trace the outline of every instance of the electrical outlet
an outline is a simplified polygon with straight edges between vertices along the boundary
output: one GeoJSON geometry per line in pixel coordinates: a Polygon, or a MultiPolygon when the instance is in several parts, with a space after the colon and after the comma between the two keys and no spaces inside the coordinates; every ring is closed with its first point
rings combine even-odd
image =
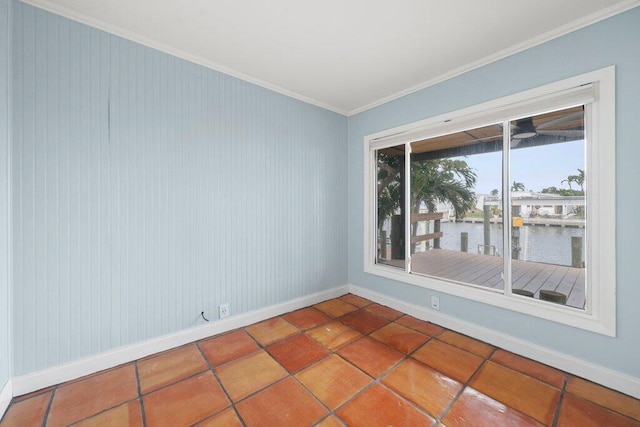
{"type": "Polygon", "coordinates": [[[439,297],[435,296],[431,296],[431,307],[434,311],[435,310],[439,311],[440,307],[440,301],[439,297]]]}
{"type": "Polygon", "coordinates": [[[229,303],[219,304],[219,317],[220,319],[228,317],[230,313],[228,312],[230,311],[229,307],[229,303]]]}

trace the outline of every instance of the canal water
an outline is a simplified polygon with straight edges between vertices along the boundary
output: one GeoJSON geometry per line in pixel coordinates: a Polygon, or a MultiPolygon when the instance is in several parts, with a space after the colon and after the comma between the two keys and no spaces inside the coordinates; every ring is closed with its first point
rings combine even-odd
{"type": "MultiPolygon", "coordinates": [[[[585,237],[585,229],[572,227],[523,226],[520,232],[520,245],[521,249],[520,260],[523,260],[571,266],[571,236],[585,237]]],[[[468,252],[477,254],[478,246],[484,244],[483,223],[467,223],[441,222],[441,229],[443,235],[440,248],[460,251],[461,247],[460,236],[461,232],[469,232],[468,243],[468,252]]],[[[490,224],[490,244],[494,246],[500,256],[504,256],[504,252],[502,237],[502,224],[490,224]]],[[[585,260],[583,244],[583,260],[585,260]]],[[[483,250],[482,245],[479,251],[483,250]]]]}

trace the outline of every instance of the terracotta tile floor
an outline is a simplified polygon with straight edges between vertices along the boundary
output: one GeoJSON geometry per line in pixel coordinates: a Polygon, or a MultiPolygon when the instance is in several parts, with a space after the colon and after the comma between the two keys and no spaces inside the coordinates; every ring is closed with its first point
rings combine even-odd
{"type": "Polygon", "coordinates": [[[253,426],[449,426],[640,426],[640,400],[625,395],[555,369],[353,295],[341,297],[89,376],[14,399],[1,422],[0,426],[253,426]]]}

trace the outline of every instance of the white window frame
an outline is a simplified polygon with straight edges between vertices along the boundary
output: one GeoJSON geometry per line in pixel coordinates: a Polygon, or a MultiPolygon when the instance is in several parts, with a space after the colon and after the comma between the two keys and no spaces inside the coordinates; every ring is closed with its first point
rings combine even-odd
{"type": "MultiPolygon", "coordinates": [[[[511,310],[609,336],[616,336],[615,189],[615,66],[605,68],[477,105],[365,136],[364,141],[364,272],[374,275],[511,310]],[[505,286],[505,291],[453,283],[444,279],[411,274],[408,267],[404,270],[376,263],[376,197],[377,167],[375,163],[375,151],[387,147],[413,142],[499,122],[506,123],[510,120],[583,104],[586,96],[591,98],[585,104],[586,168],[589,182],[586,204],[587,210],[586,269],[587,283],[585,293],[587,303],[584,310],[510,294],[510,286],[505,286]]],[[[503,164],[503,194],[508,194],[509,172],[506,153],[503,164]]],[[[510,263],[508,258],[505,262],[505,275],[510,279],[510,263]]],[[[510,203],[505,203],[505,208],[510,209],[510,203]]],[[[511,243],[505,242],[507,248],[511,243]]]]}

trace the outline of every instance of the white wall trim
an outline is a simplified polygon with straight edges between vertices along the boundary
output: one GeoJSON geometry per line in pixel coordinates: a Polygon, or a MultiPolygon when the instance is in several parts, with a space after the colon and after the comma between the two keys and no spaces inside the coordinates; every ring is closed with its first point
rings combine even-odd
{"type": "Polygon", "coordinates": [[[351,116],[437,84],[515,54],[588,26],[636,7],[640,6],[640,0],[628,0],[596,12],[503,50],[448,72],[422,83],[418,84],[355,109],[348,111],[319,101],[279,86],[232,69],[199,56],[191,54],[133,32],[77,12],[69,8],[61,6],[49,0],[19,0],[30,5],[132,41],[214,70],[265,88],[301,101],[347,116],[351,116]]]}
{"type": "Polygon", "coordinates": [[[47,387],[107,369],[202,339],[238,328],[349,293],[354,294],[393,308],[420,319],[432,322],[499,347],[617,390],[640,399],[640,379],[544,347],[419,306],[358,286],[349,284],[295,299],[271,306],[204,325],[113,350],[83,359],[16,377],[8,381],[0,394],[0,416],[6,411],[12,396],[19,396],[47,387]]]}
{"type": "Polygon", "coordinates": [[[588,362],[566,354],[562,353],[480,326],[459,319],[430,309],[402,301],[374,291],[356,285],[348,284],[348,292],[403,312],[417,318],[435,323],[442,326],[486,342],[501,348],[537,361],[603,385],[640,399],[640,379],[611,369],[588,362]]]}
{"type": "Polygon", "coordinates": [[[75,361],[12,378],[13,396],[20,396],[53,385],[68,381],[120,365],[157,353],[242,327],[327,300],[341,296],[348,293],[348,286],[344,285],[246,313],[241,314],[207,324],[116,349],[75,361]]]}
{"type": "Polygon", "coordinates": [[[12,380],[10,378],[0,392],[0,420],[1,420],[9,406],[10,403],[13,396],[12,384],[12,380]]]}

